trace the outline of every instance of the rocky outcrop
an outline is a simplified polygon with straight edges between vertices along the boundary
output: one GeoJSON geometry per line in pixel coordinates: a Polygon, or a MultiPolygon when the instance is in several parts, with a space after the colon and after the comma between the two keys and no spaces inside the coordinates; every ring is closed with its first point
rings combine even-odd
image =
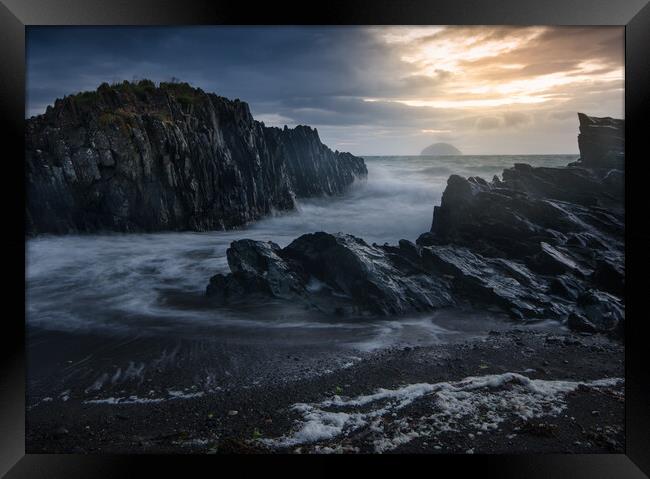
{"type": "MultiPolygon", "coordinates": [[[[535,303],[544,305],[541,312],[517,310],[514,315],[548,317],[563,320],[571,319],[568,324],[576,329],[620,333],[623,315],[623,292],[625,281],[623,191],[594,172],[577,168],[536,168],[518,165],[504,172],[504,180],[485,181],[477,178],[464,179],[457,176],[451,176],[439,207],[435,207],[431,231],[420,236],[417,244],[437,249],[442,247],[471,250],[478,259],[470,259],[471,264],[480,265],[488,258],[505,260],[518,267],[524,267],[537,284],[531,292],[536,299],[535,303]],[[588,308],[583,298],[598,298],[598,304],[610,303],[608,307],[588,308]],[[574,185],[573,189],[563,190],[562,184],[574,185]]],[[[517,289],[524,288],[517,275],[509,274],[512,279],[519,282],[517,289]]]]}
{"type": "Polygon", "coordinates": [[[87,92],[57,100],[44,114],[26,121],[27,234],[111,231],[207,230],[235,227],[273,212],[294,209],[296,197],[341,194],[355,179],[368,174],[363,160],[348,153],[334,152],[321,143],[316,130],[306,126],[290,129],[270,128],[252,118],[247,103],[207,93],[183,83],[162,83],[158,86],[146,80],[137,83],[103,84],[95,92],[87,92]]]}
{"type": "Polygon", "coordinates": [[[450,293],[450,280],[442,276],[430,275],[422,264],[417,246],[405,241],[397,247],[369,245],[363,240],[350,235],[319,232],[300,236],[284,249],[275,244],[249,240],[234,241],[226,252],[231,274],[213,276],[207,289],[207,294],[220,304],[229,304],[250,300],[252,294],[298,301],[326,312],[342,315],[385,315],[428,310],[454,303],[450,293]]]}
{"type": "Polygon", "coordinates": [[[435,207],[431,231],[420,236],[415,244],[402,239],[398,246],[369,244],[350,235],[319,233],[303,235],[284,249],[275,244],[245,240],[233,242],[227,254],[231,273],[212,277],[206,293],[218,304],[232,304],[259,296],[284,299],[331,313],[357,315],[398,315],[462,305],[502,311],[519,320],[556,318],[577,331],[622,335],[624,320],[624,244],[623,171],[616,168],[591,168],[585,159],[572,166],[560,168],[534,168],[528,165],[516,165],[490,182],[480,178],[450,177],[440,205],[435,207]]]}
{"type": "Polygon", "coordinates": [[[420,241],[430,244],[453,244],[468,247],[475,251],[491,256],[524,258],[540,252],[542,243],[574,248],[588,248],[593,251],[622,251],[624,230],[623,183],[607,181],[616,173],[610,172],[601,177],[594,171],[578,167],[562,168],[534,168],[528,165],[516,165],[511,169],[503,171],[503,182],[496,177],[491,183],[476,177],[465,179],[452,174],[443,194],[440,207],[435,205],[431,233],[423,236],[420,241]]]}
{"type": "Polygon", "coordinates": [[[578,113],[580,128],[580,132],[578,138],[578,143],[581,156],[581,161],[585,166],[593,168],[614,168],[623,169],[625,154],[625,134],[624,121],[619,119],[614,119],[609,117],[601,118],[588,116],[582,113],[578,113]]]}
{"type": "Polygon", "coordinates": [[[579,113],[582,139],[586,134],[589,145],[609,145],[598,158],[590,149],[583,151],[584,139],[581,143],[581,160],[567,167],[545,168],[520,164],[504,171],[502,180],[496,177],[490,182],[477,178],[450,177],[440,205],[435,207],[431,231],[418,238],[418,244],[436,247],[445,246],[464,247],[487,258],[503,258],[528,268],[541,284],[549,285],[539,295],[548,293],[553,301],[559,296],[568,301],[569,308],[562,306],[551,317],[566,320],[571,328],[620,334],[623,322],[625,273],[624,248],[624,189],[623,152],[612,139],[624,131],[623,122],[619,120],[591,118],[579,113]]]}
{"type": "Polygon", "coordinates": [[[531,319],[562,316],[567,317],[574,311],[572,304],[575,298],[568,297],[548,279],[542,278],[524,264],[509,259],[485,257],[468,249],[451,246],[423,246],[402,239],[398,246],[369,244],[351,235],[320,233],[302,235],[284,249],[271,242],[243,240],[233,242],[227,252],[230,274],[212,276],[206,292],[217,305],[232,305],[249,302],[255,298],[279,298],[337,315],[399,315],[429,311],[444,307],[470,305],[506,312],[517,319],[531,319]]]}

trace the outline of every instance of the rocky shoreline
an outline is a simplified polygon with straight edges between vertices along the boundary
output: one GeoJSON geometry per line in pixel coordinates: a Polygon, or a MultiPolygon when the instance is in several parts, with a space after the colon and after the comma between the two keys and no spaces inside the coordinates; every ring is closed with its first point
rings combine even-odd
{"type": "Polygon", "coordinates": [[[622,338],[624,327],[624,220],[623,121],[595,118],[579,113],[581,159],[565,167],[549,168],[518,164],[490,182],[478,177],[463,178],[451,175],[439,206],[435,206],[431,230],[421,235],[414,244],[404,238],[396,245],[369,245],[362,239],[341,233],[333,234],[322,232],[303,235],[283,249],[271,242],[244,240],[234,241],[227,253],[230,274],[211,277],[206,293],[218,306],[254,301],[255,297],[269,297],[301,302],[307,307],[342,316],[376,315],[389,316],[435,310],[469,303],[477,308],[497,309],[521,321],[555,318],[576,331],[597,332],[622,338]]]}
{"type": "MultiPolygon", "coordinates": [[[[317,342],[270,341],[265,330],[238,336],[183,332],[118,335],[31,329],[27,340],[29,371],[26,450],[31,453],[537,453],[620,453],[624,451],[624,265],[623,144],[617,142],[623,122],[580,115],[581,145],[589,145],[578,162],[557,169],[518,165],[493,179],[450,177],[440,205],[434,209],[433,226],[416,240],[380,245],[346,234],[318,232],[300,236],[283,248],[275,243],[243,239],[232,243],[226,255],[230,273],[213,275],[201,303],[207,310],[248,308],[263,321],[272,304],[306,317],[313,313],[358,325],[381,317],[396,322],[419,315],[436,327],[432,312],[444,310],[483,312],[478,335],[458,329],[456,339],[420,345],[415,341],[366,351],[319,335],[317,342]],[[498,320],[500,327],[492,331],[487,319],[498,320]]],[[[291,173],[309,178],[309,171],[291,173]]]]}
{"type": "MultiPolygon", "coordinates": [[[[252,361],[272,362],[274,373],[264,380],[238,382],[234,376],[226,376],[212,392],[194,389],[176,391],[164,400],[147,400],[147,390],[161,386],[158,380],[132,378],[132,398],[90,402],[86,397],[106,391],[84,392],[66,384],[64,397],[57,393],[61,386],[37,359],[69,340],[78,346],[91,344],[99,339],[66,334],[62,340],[50,332],[40,336],[41,349],[30,357],[32,381],[44,380],[42,393],[33,385],[28,398],[26,450],[30,453],[319,453],[338,452],[361,453],[621,453],[624,449],[623,345],[599,335],[541,331],[526,327],[497,331],[456,343],[419,347],[399,347],[361,356],[349,363],[339,363],[335,357],[316,360],[312,349],[270,352],[256,348],[252,361]]],[[[204,342],[190,354],[179,349],[174,362],[158,365],[165,379],[187,376],[187,364],[217,365],[218,357],[204,342]]],[[[127,363],[144,351],[169,351],[170,340],[139,338],[112,348],[112,363],[127,363]]],[[[47,358],[47,367],[64,367],[70,376],[84,353],[70,351],[59,361],[47,358]]],[[[115,396],[127,384],[118,382],[113,387],[115,396]]],[[[104,347],[118,343],[105,337],[100,340],[104,347]]]]}
{"type": "Polygon", "coordinates": [[[132,232],[177,230],[207,231],[237,227],[278,211],[294,210],[296,198],[342,194],[354,181],[368,175],[363,159],[350,154],[331,150],[321,142],[316,129],[301,125],[293,129],[268,127],[253,118],[245,102],[227,99],[183,83],[159,83],[143,80],[137,83],[101,84],[98,89],[59,99],[43,114],[26,120],[26,166],[27,190],[26,234],[95,233],[105,231],[132,232]]]}

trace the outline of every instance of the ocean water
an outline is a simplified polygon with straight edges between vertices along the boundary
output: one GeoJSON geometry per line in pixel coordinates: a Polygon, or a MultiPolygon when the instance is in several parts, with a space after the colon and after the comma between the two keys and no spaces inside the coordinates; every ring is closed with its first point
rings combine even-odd
{"type": "MultiPolygon", "coordinates": [[[[297,212],[270,217],[238,230],[230,231],[141,234],[115,234],[50,237],[39,237],[27,241],[26,275],[27,321],[29,327],[63,331],[96,331],[220,335],[235,340],[241,337],[283,341],[344,341],[369,350],[397,341],[409,342],[413,338],[435,340],[476,329],[476,315],[444,311],[417,318],[391,318],[361,323],[317,317],[312,313],[278,305],[260,310],[240,311],[206,308],[202,298],[210,277],[216,273],[228,271],[225,253],[231,241],[244,238],[275,241],[283,247],[301,234],[317,231],[352,233],[370,242],[393,243],[402,238],[414,240],[431,226],[433,206],[439,203],[449,175],[478,176],[489,179],[516,163],[527,163],[537,166],[562,166],[576,160],[578,155],[525,156],[365,157],[369,172],[367,180],[358,182],[342,197],[301,200],[297,212]]],[[[481,317],[482,328],[488,327],[488,320],[481,317]]]]}

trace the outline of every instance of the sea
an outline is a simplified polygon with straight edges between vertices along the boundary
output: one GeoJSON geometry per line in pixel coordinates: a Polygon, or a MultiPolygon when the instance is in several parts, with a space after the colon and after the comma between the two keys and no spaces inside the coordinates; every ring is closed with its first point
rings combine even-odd
{"type": "Polygon", "coordinates": [[[563,166],[578,159],[578,155],[536,155],[480,156],[465,155],[441,157],[411,156],[369,156],[364,158],[368,168],[368,179],[357,181],[344,196],[300,200],[296,211],[271,216],[236,230],[203,232],[171,232],[148,234],[115,234],[43,236],[26,240],[26,319],[28,329],[65,332],[136,334],[221,337],[230,342],[271,341],[312,344],[328,341],[366,351],[393,345],[436,342],[482,330],[498,328],[501,320],[480,312],[442,311],[411,318],[385,318],[360,322],[322,317],[301,309],[280,307],[244,310],[206,308],[203,296],[210,277],[215,274],[228,272],[226,251],[232,241],[245,238],[275,242],[283,247],[302,234],[319,231],[349,233],[363,238],[369,243],[394,243],[403,238],[413,241],[431,227],[433,207],[438,205],[450,175],[477,176],[490,180],[515,163],[527,163],[534,166],[563,166]]]}

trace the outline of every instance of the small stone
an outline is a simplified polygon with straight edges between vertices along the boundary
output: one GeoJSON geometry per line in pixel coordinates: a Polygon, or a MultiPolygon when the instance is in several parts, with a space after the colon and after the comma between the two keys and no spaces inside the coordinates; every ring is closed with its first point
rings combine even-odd
{"type": "Polygon", "coordinates": [[[238,414],[238,411],[236,410],[229,410],[228,413],[229,416],[234,416],[238,414]]]}

